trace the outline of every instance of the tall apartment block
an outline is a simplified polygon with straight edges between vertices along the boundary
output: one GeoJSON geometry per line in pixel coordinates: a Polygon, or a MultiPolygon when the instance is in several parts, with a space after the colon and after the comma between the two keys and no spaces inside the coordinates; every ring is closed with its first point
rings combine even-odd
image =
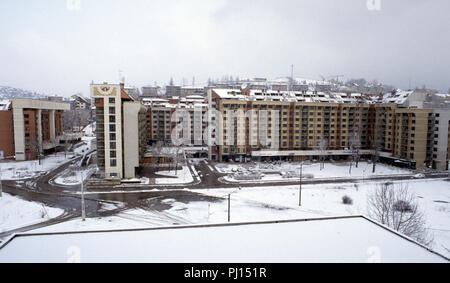
{"type": "Polygon", "coordinates": [[[63,112],[70,109],[70,104],[43,100],[25,99],[14,99],[3,104],[0,108],[0,156],[4,158],[10,158],[14,157],[18,161],[33,160],[37,158],[39,154],[43,154],[54,150],[58,147],[63,136],[63,112]]]}
{"type": "Polygon", "coordinates": [[[404,163],[411,167],[422,168],[428,166],[432,166],[438,169],[448,169],[449,143],[448,134],[450,110],[423,109],[415,107],[401,107],[398,93],[393,96],[393,100],[388,97],[382,100],[372,97],[365,97],[361,94],[342,94],[314,91],[301,91],[297,92],[258,90],[212,89],[209,93],[209,108],[217,110],[218,117],[212,117],[218,134],[215,146],[210,147],[210,158],[221,161],[251,159],[255,158],[262,159],[284,158],[294,160],[302,160],[306,158],[314,158],[321,155],[341,157],[351,155],[357,147],[361,155],[372,155],[379,151],[380,157],[399,163],[404,163]],[[325,152],[320,146],[325,139],[327,144],[325,152]]]}
{"type": "Polygon", "coordinates": [[[96,111],[97,150],[98,168],[105,173],[105,179],[114,179],[135,178],[139,169],[142,160],[144,156],[147,144],[147,132],[146,124],[147,108],[140,103],[134,101],[132,97],[125,91],[123,84],[116,85],[104,83],[104,84],[91,84],[91,96],[94,100],[96,111]]]}

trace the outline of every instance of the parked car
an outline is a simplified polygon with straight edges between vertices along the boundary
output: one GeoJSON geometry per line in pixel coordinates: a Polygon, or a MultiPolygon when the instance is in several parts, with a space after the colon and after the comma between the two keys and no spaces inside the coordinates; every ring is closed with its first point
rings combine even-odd
{"type": "Polygon", "coordinates": [[[426,176],[422,173],[420,173],[413,176],[415,177],[413,178],[418,179],[424,179],[426,176]]]}

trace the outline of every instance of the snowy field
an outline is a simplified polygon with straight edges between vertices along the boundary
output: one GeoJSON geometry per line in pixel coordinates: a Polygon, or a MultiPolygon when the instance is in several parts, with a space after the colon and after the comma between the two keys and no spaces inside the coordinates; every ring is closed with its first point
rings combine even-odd
{"type": "Polygon", "coordinates": [[[161,171],[156,172],[155,174],[161,177],[159,177],[155,179],[155,183],[158,185],[164,185],[183,184],[187,184],[193,182],[194,180],[190,170],[189,170],[188,166],[183,166],[181,170],[161,171]]]}
{"type": "MultiPolygon", "coordinates": [[[[241,190],[232,190],[226,189],[220,190],[196,191],[210,196],[227,197],[227,194],[232,193],[232,221],[251,221],[285,219],[318,217],[342,215],[367,215],[367,197],[381,182],[365,182],[356,184],[322,185],[304,185],[302,193],[302,208],[299,207],[299,186],[265,187],[245,188],[241,190]],[[341,200],[345,196],[349,196],[353,201],[353,205],[344,205],[341,200]]],[[[428,231],[434,236],[434,249],[450,258],[450,182],[442,180],[415,180],[413,181],[393,182],[407,185],[409,190],[416,195],[420,207],[426,215],[428,231]]],[[[193,204],[180,211],[180,215],[192,220],[201,222],[205,221],[214,223],[223,221],[227,219],[227,200],[222,201],[224,202],[211,204],[209,219],[205,215],[205,208],[201,209],[200,204],[193,204]]],[[[172,212],[177,210],[176,205],[172,212]]]]}
{"type": "MultiPolygon", "coordinates": [[[[224,179],[231,182],[238,182],[243,180],[252,181],[287,181],[290,179],[298,179],[300,175],[300,163],[281,162],[279,163],[261,163],[239,164],[228,164],[220,163],[215,166],[218,172],[229,174],[224,179]]],[[[377,164],[375,173],[372,172],[373,167],[371,163],[365,162],[360,162],[357,169],[354,163],[350,171],[350,167],[348,162],[330,163],[325,163],[323,171],[319,163],[304,164],[302,170],[302,176],[309,179],[357,177],[360,178],[365,178],[373,176],[414,174],[412,170],[395,167],[384,164],[377,164]]]]}
{"type": "Polygon", "coordinates": [[[63,213],[63,210],[54,208],[46,207],[37,203],[25,201],[17,197],[14,197],[8,194],[4,193],[0,200],[0,233],[3,232],[43,222],[53,218],[57,217],[63,213]]]}
{"type": "MultiPolygon", "coordinates": [[[[299,207],[299,186],[261,187],[240,189],[186,190],[219,198],[216,202],[197,201],[186,203],[178,202],[174,199],[167,199],[163,201],[172,207],[162,212],[140,209],[129,210],[112,217],[100,219],[89,219],[85,224],[78,220],[56,225],[39,230],[38,232],[73,231],[138,228],[191,224],[224,223],[228,221],[228,194],[231,194],[231,222],[238,222],[314,218],[319,217],[367,214],[367,196],[382,182],[362,182],[355,184],[304,185],[302,193],[302,207],[299,207]],[[353,201],[353,205],[343,205],[342,196],[349,196],[353,201]]],[[[427,219],[427,227],[434,237],[433,249],[445,255],[450,258],[450,183],[443,180],[411,180],[400,183],[408,186],[409,190],[417,196],[418,202],[427,219]]]]}
{"type": "Polygon", "coordinates": [[[74,155],[68,154],[66,158],[65,153],[59,153],[55,156],[54,154],[48,156],[41,160],[40,166],[38,160],[33,161],[13,162],[0,162],[1,180],[19,180],[28,179],[36,177],[40,175],[44,175],[56,168],[72,160],[73,156],[74,155]]]}

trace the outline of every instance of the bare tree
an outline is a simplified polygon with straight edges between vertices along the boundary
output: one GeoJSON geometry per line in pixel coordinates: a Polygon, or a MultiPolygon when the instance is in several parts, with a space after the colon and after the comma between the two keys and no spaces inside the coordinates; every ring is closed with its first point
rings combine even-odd
{"type": "Polygon", "coordinates": [[[158,165],[160,164],[160,159],[163,152],[163,142],[161,141],[156,142],[158,143],[153,144],[152,148],[152,152],[154,157],[155,158],[154,163],[158,165]]]}
{"type": "Polygon", "coordinates": [[[322,170],[324,169],[324,165],[326,156],[325,152],[328,148],[328,139],[327,139],[323,137],[322,138],[319,143],[319,148],[321,153],[320,158],[320,170],[322,170]]]}
{"type": "Polygon", "coordinates": [[[433,240],[431,236],[426,229],[426,220],[424,214],[419,208],[415,195],[409,192],[408,186],[403,184],[395,185],[391,183],[386,183],[378,186],[374,192],[368,197],[368,213],[369,217],[425,245],[429,246],[432,244],[433,240]]]}
{"type": "Polygon", "coordinates": [[[183,147],[179,146],[178,146],[174,154],[174,160],[176,164],[175,165],[176,175],[178,175],[178,167],[179,163],[181,163],[185,161],[185,157],[183,147]]]}
{"type": "Polygon", "coordinates": [[[353,162],[357,163],[356,164],[356,168],[358,168],[359,161],[360,157],[360,153],[359,151],[361,147],[361,142],[359,134],[357,130],[354,130],[349,137],[349,146],[351,151],[350,166],[350,167],[349,171],[351,175],[351,171],[353,162]]]}
{"type": "Polygon", "coordinates": [[[43,155],[41,144],[36,137],[29,141],[30,150],[35,153],[38,159],[39,163],[39,165],[42,165],[41,159],[42,153],[43,155]]]}

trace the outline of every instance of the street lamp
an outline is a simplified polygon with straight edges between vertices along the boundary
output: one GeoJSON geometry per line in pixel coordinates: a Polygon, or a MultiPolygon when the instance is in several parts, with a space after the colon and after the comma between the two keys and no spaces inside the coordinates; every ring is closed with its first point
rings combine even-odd
{"type": "Polygon", "coordinates": [[[2,196],[2,169],[0,165],[0,199],[2,196]]]}
{"type": "Polygon", "coordinates": [[[84,171],[74,166],[71,166],[73,171],[77,172],[80,179],[81,200],[81,205],[82,221],[84,222],[86,219],[86,213],[85,198],[84,194],[85,192],[85,188],[84,184],[85,180],[88,180],[90,176],[94,173],[94,170],[88,170],[84,179],[83,173],[84,171]]]}
{"type": "Polygon", "coordinates": [[[238,192],[238,191],[242,190],[242,187],[239,187],[239,189],[232,192],[233,193],[228,194],[228,221],[230,224],[231,220],[231,195],[238,192]]]}
{"type": "Polygon", "coordinates": [[[303,162],[301,162],[300,167],[300,174],[299,178],[300,180],[299,184],[300,182],[299,193],[299,205],[301,208],[302,204],[302,180],[303,166],[303,162]]]}

